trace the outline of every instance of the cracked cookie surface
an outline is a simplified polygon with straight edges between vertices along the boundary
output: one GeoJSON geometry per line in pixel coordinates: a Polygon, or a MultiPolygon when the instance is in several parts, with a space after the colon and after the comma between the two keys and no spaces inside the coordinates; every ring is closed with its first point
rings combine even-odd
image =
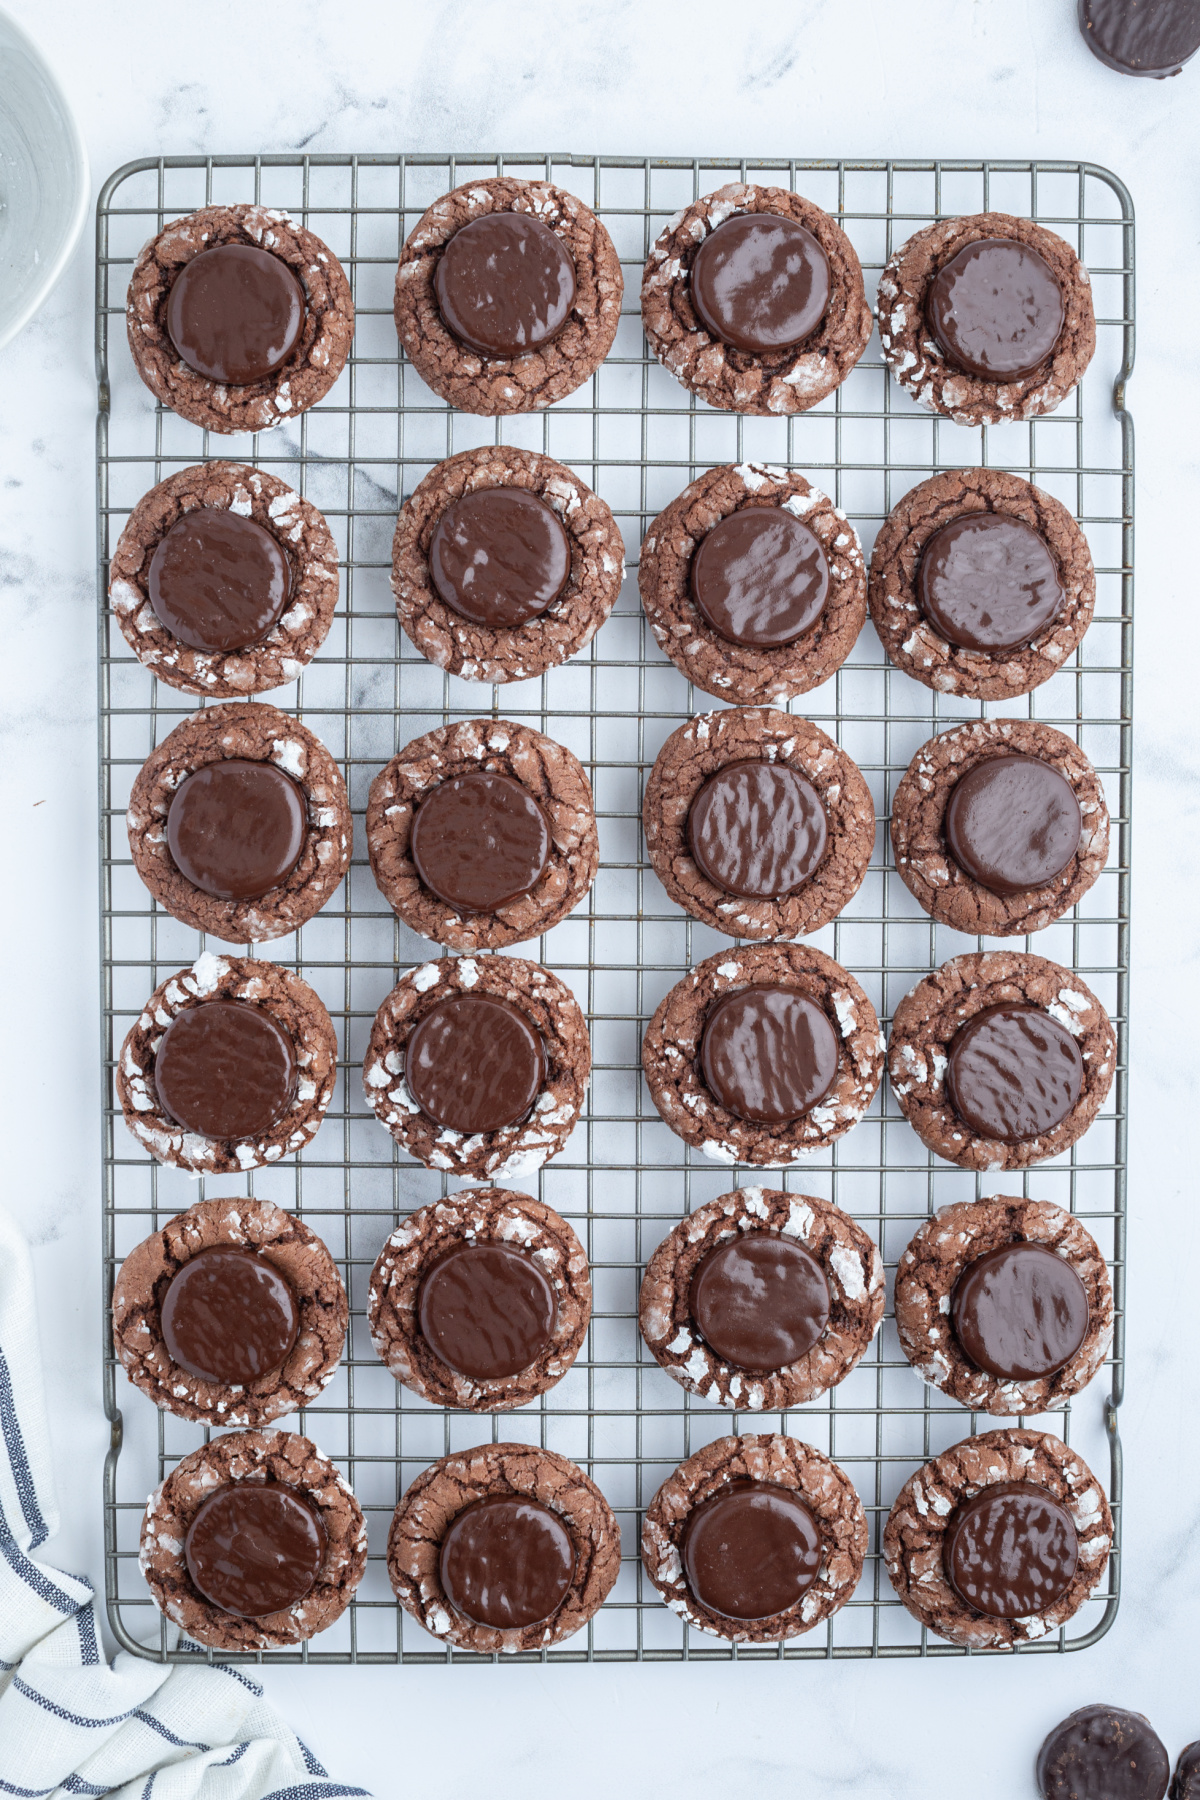
{"type": "Polygon", "coordinates": [[[608,354],[617,331],[624,288],[620,260],[607,230],[586,203],[553,184],[497,176],[462,184],[430,205],[404,244],[397,271],[394,302],[395,326],[406,355],[428,387],[458,410],[490,416],[543,409],[571,394],[593,375],[608,354]],[[564,326],[549,342],[514,357],[482,356],[451,333],[442,319],[435,291],[436,269],[449,238],[473,220],[502,211],[534,217],[552,231],[568,252],[575,268],[575,298],[564,326]]]}
{"type": "Polygon", "coordinates": [[[686,1142],[715,1161],[781,1168],[829,1146],[853,1127],[869,1106],[882,1076],[884,1041],[875,1010],[863,989],[837,962],[812,946],[769,944],[727,949],[704,960],[667,994],[656,1011],[643,1041],[642,1062],[652,1100],[666,1123],[686,1142]],[[736,990],[763,985],[796,989],[825,1013],[838,1041],[838,1067],[832,1088],[808,1113],[789,1125],[772,1126],[741,1118],[720,1105],[699,1076],[699,1049],[707,1014],[715,1001],[736,990]]]}
{"type": "Polygon", "coordinates": [[[460,1648],[489,1654],[538,1650],[563,1641],[587,1625],[616,1582],[620,1564],[620,1532],[615,1516],[599,1489],[572,1461],[552,1451],[522,1444],[496,1443],[442,1458],[416,1479],[396,1506],[388,1538],[388,1573],[400,1604],[431,1634],[460,1648]],[[440,1580],[439,1555],[442,1538],[457,1515],[477,1501],[492,1496],[511,1496],[544,1505],[562,1519],[575,1547],[576,1567],[568,1592],[554,1615],[544,1623],[521,1628],[492,1627],[467,1619],[451,1605],[440,1580]]]}
{"type": "Polygon", "coordinates": [[[779,416],[798,413],[813,407],[843,382],[865,351],[873,323],[858,256],[846,235],[831,217],[812,202],[785,188],[734,183],[708,194],[677,213],[657,239],[644,269],[641,293],[643,327],[654,355],[685,387],[712,406],[742,413],[779,416]],[[745,351],[715,340],[703,326],[692,304],[690,274],[697,252],[709,234],[735,214],[770,213],[795,220],[816,238],[828,260],[831,292],[824,318],[801,344],[765,353],[745,351]]]}
{"type": "Polygon", "coordinates": [[[163,681],[184,692],[224,699],[269,690],[294,681],[328,636],[339,594],[339,563],[335,543],[323,515],[277,476],[239,464],[219,461],[184,469],[155,486],[137,503],[123,530],[111,563],[109,592],[118,626],[140,662],[163,681]],[[227,510],[252,520],[273,537],[289,561],[292,588],[286,609],[261,642],[239,650],[208,653],[184,644],[156,617],[150,597],[149,571],[157,546],[180,518],[197,508],[227,510]]]}
{"type": "Polygon", "coordinates": [[[457,454],[434,467],[400,509],[393,541],[391,582],[401,627],[422,655],[435,665],[464,679],[493,683],[526,680],[558,665],[586,646],[611,613],[624,578],[624,543],[610,508],[568,468],[546,456],[508,446],[487,446],[457,454]],[[447,509],[464,495],[502,486],[521,488],[537,496],[557,515],[568,538],[571,567],[564,590],[545,611],[520,626],[485,626],[473,623],[448,606],[435,591],[428,556],[437,524],[447,509]]]}
{"type": "Polygon", "coordinates": [[[648,529],[640,550],[638,580],[642,606],[658,645],[687,679],[714,697],[745,705],[780,704],[827,681],[847,659],[866,621],[866,566],[855,530],[840,507],[798,473],[767,464],[747,463],[715,467],[705,472],[662,510],[648,529]],[[820,540],[830,572],[826,606],[813,626],[794,642],[776,647],[736,644],[718,633],[696,607],[690,591],[690,564],[700,542],[718,523],[736,513],[758,507],[781,507],[797,518],[820,540]]]}
{"type": "Polygon", "coordinates": [[[476,1180],[487,1178],[498,1183],[530,1174],[560,1152],[578,1120],[590,1075],[591,1051],[585,1018],[568,986],[541,964],[499,954],[480,958],[450,957],[409,970],[383,1002],[373,1024],[364,1066],[364,1091],[374,1113],[404,1150],[428,1167],[476,1180]],[[542,1038],[546,1067],[542,1089],[527,1121],[473,1136],[439,1126],[419,1110],[405,1080],[405,1044],[421,1018],[448,997],[472,992],[507,1002],[527,1018],[542,1038]]]}
{"type": "Polygon", "coordinates": [[[337,1069],[337,1038],[326,1008],[313,990],[290,970],[263,960],[218,956],[206,950],[191,967],[168,978],[153,992],[123,1042],[115,1073],[115,1083],[125,1122],[132,1135],[160,1162],[199,1174],[235,1173],[270,1164],[305,1147],[318,1131],[333,1093],[337,1069]],[[298,1079],[295,1096],[284,1114],[262,1136],[227,1140],[208,1137],[184,1128],[165,1112],[155,1086],[155,1057],[165,1031],[181,1011],[213,1000],[236,1001],[263,1009],[279,1026],[294,1046],[298,1079]]]}
{"type": "Polygon", "coordinates": [[[307,1437],[283,1431],[240,1431],[222,1435],[183,1458],[149,1498],[141,1530],[139,1566],[158,1607],[194,1641],[221,1650],[253,1650],[285,1647],[308,1640],[331,1625],[342,1615],[364,1573],[367,1551],[367,1531],[361,1508],[344,1477],[307,1437]],[[311,1592],[287,1609],[256,1619],[228,1613],[202,1596],[192,1583],[182,1551],[188,1527],[203,1502],[220,1486],[244,1481],[279,1483],[300,1491],[318,1512],[328,1540],[323,1563],[311,1592]]]}
{"type": "Polygon", "coordinates": [[[523,1406],[556,1384],[572,1365],[585,1338],[591,1314],[591,1288],[587,1256],[573,1228],[553,1209],[528,1195],[497,1187],[466,1190],[417,1210],[389,1236],[371,1273],[366,1314],[375,1352],[397,1380],[433,1405],[480,1412],[494,1412],[523,1406]],[[529,1367],[503,1379],[477,1380],[455,1371],[437,1355],[421,1333],[418,1308],[419,1292],[424,1274],[456,1243],[504,1243],[530,1254],[553,1288],[557,1310],[552,1339],[529,1367]]]}
{"type": "Polygon", "coordinates": [[[902,1351],[923,1379],[972,1409],[994,1415],[1039,1414],[1061,1405],[1089,1383],[1102,1365],[1112,1341],[1114,1325],[1113,1292],[1105,1261],[1093,1237],[1076,1217],[1049,1202],[1006,1196],[945,1206],[916,1232],[899,1261],[895,1285],[895,1316],[902,1351]],[[1088,1332],[1070,1362],[1050,1376],[1028,1380],[1003,1380],[975,1365],[964,1355],[951,1323],[950,1307],[955,1284],[970,1262],[995,1250],[1020,1242],[1040,1245],[1064,1260],[1077,1273],[1088,1299],[1088,1332]]]}
{"type": "Polygon", "coordinates": [[[881,528],[872,553],[868,589],[870,615],[891,662],[931,690],[999,701],[1028,693],[1055,675],[1080,645],[1094,614],[1096,583],[1091,554],[1083,532],[1064,506],[1049,494],[1021,478],[996,470],[976,468],[943,473],[917,485],[897,503],[881,528]],[[962,516],[987,513],[1012,518],[1029,527],[1044,541],[1056,566],[1064,598],[1059,614],[1023,648],[1005,652],[982,652],[951,645],[925,616],[918,598],[919,565],[926,542],[943,526],[962,516]]]}
{"type": "Polygon", "coordinates": [[[133,862],[142,881],[165,910],[185,924],[229,942],[263,942],[291,933],[322,909],[344,877],[352,853],[353,823],[346,787],[334,758],[311,730],[266,702],[222,704],[201,710],[179,724],[150,755],[134,781],[126,819],[133,862]],[[305,799],[308,818],[306,839],[298,860],[284,882],[253,900],[224,900],[200,890],[177,869],[167,844],[166,825],[172,797],[185,778],[206,765],[231,758],[275,764],[295,782],[305,799]]]}
{"type": "Polygon", "coordinates": [[[793,1437],[776,1434],[747,1434],[719,1439],[685,1460],[659,1489],[646,1511],[640,1544],[644,1568],[668,1607],[695,1628],[737,1642],[779,1642],[805,1633],[839,1610],[852,1596],[860,1578],[869,1539],[863,1505],[848,1475],[823,1453],[793,1437]],[[688,1589],[682,1565],[683,1538],[691,1511],[732,1482],[747,1480],[769,1484],[796,1492],[814,1518],[821,1540],[821,1562],[814,1582],[791,1609],[765,1619],[742,1622],[709,1611],[688,1589]]]}
{"type": "Polygon", "coordinates": [[[833,1204],[818,1197],[744,1186],[697,1208],[672,1229],[650,1258],[639,1294],[639,1326],[645,1342],[660,1365],[689,1391],[730,1408],[775,1411],[806,1404],[842,1381],[864,1356],[881,1323],[885,1303],[883,1263],[877,1248],[863,1228],[833,1204]],[[690,1284],[702,1260],[719,1246],[757,1232],[775,1233],[799,1242],[820,1265],[830,1288],[830,1317],[818,1341],[804,1357],[786,1367],[768,1371],[737,1369],[706,1344],[691,1313],[690,1284]]]}
{"type": "Polygon", "coordinates": [[[883,357],[896,380],[923,406],[965,425],[1020,420],[1054,411],[1071,394],[1091,361],[1097,337],[1089,273],[1065,239],[1028,219],[992,212],[939,221],[915,233],[892,255],[880,278],[876,306],[883,357]],[[926,323],[925,307],[928,288],[941,268],[971,243],[989,239],[1011,240],[1030,247],[1045,260],[1060,286],[1064,322],[1053,350],[1033,374],[1007,382],[992,381],[951,366],[926,323]]]}
{"type": "Polygon", "coordinates": [[[281,211],[258,205],[211,206],[169,223],[138,255],[131,278],[126,309],[128,339],[136,368],[155,397],[188,421],[219,433],[265,431],[309,409],[330,390],[344,367],[353,337],[355,313],[349,282],[338,259],[323,241],[281,211]],[[184,265],[203,252],[225,244],[248,244],[280,258],[304,288],[306,307],[300,338],[284,364],[268,377],[243,386],[220,384],[184,364],[166,330],[166,309],[171,286],[184,265]]]}
{"type": "Polygon", "coordinates": [[[378,887],[402,920],[420,935],[461,951],[501,948],[538,937],[568,916],[588,894],[598,866],[598,839],[590,784],[583,766],[568,749],[529,727],[501,719],[473,719],[438,729],[410,742],[371,782],[366,821],[368,852],[378,887]],[[422,883],[410,851],[413,821],[421,799],[441,782],[481,770],[510,776],[534,795],[550,823],[552,840],[547,865],[534,888],[490,912],[465,914],[438,897],[422,883]]]}
{"type": "Polygon", "coordinates": [[[896,1008],[888,1048],[888,1076],[902,1112],[928,1149],[965,1169],[988,1170],[1020,1168],[1061,1154],[1085,1133],[1108,1095],[1115,1068],[1117,1044],[1112,1024],[1097,998],[1075,973],[1040,956],[1008,951],[969,953],[949,960],[912,989],[896,1008]],[[1083,1064],[1082,1088],[1075,1106],[1053,1129],[1035,1138],[1011,1143],[975,1135],[952,1107],[945,1081],[950,1043],[963,1024],[987,1008],[1002,1004],[1041,1007],[1078,1042],[1083,1064]]]}
{"type": "Polygon", "coordinates": [[[902,1603],[925,1627],[948,1641],[973,1648],[1005,1647],[1045,1637],[1071,1620],[1104,1577],[1112,1544],[1112,1517],[1102,1487],[1080,1456],[1053,1434],[1020,1429],[1002,1429],[969,1438],[929,1461],[906,1482],[892,1508],[883,1535],[883,1552],[889,1578],[902,1603]],[[1070,1515],[1079,1539],[1079,1564],[1063,1596],[1046,1610],[1014,1620],[989,1616],[968,1605],[951,1586],[944,1569],[943,1548],[948,1525],[957,1506],[995,1484],[1030,1484],[1044,1488],[1070,1515]]]}
{"type": "Polygon", "coordinates": [[[670,898],[694,917],[728,935],[753,939],[788,939],[816,931],[838,915],[858,891],[866,872],[875,841],[875,813],[870,791],[857,765],[823,730],[801,717],[772,709],[731,708],[697,716],[673,733],[658,754],[647,785],[643,807],[643,826],[649,860],[670,898]],[[759,899],[730,894],[703,874],[691,854],[687,833],[688,814],[703,784],[721,767],[745,759],[791,767],[813,783],[825,811],[828,833],[824,855],[811,876],[797,890],[777,898],[759,899]]]}
{"type": "Polygon", "coordinates": [[[111,1307],[116,1355],[130,1381],[156,1405],[179,1416],[219,1426],[260,1426],[314,1401],[333,1377],[340,1361],[349,1317],[345,1287],[326,1246],[303,1222],[268,1201],[233,1197],[203,1201],[176,1217],[130,1252],[117,1274],[111,1307]],[[162,1335],[161,1306],[170,1282],[187,1261],[204,1250],[229,1245],[255,1252],[281,1272],[297,1297],[299,1334],[283,1365],[247,1385],[219,1384],[191,1373],[173,1362],[162,1335]]]}

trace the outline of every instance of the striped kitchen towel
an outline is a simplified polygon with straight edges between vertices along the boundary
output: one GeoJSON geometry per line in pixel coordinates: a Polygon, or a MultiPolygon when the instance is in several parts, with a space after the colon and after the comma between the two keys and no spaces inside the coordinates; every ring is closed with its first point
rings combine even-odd
{"type": "Polygon", "coordinates": [[[0,1209],[0,1795],[26,1800],[58,1800],[59,1796],[115,1796],[117,1800],[328,1800],[367,1792],[332,1780],[241,1669],[198,1662],[196,1666],[157,1664],[121,1652],[109,1665],[100,1644],[90,1583],[47,1566],[30,1555],[55,1533],[58,1521],[42,1387],[31,1266],[26,1246],[11,1219],[0,1209]]]}

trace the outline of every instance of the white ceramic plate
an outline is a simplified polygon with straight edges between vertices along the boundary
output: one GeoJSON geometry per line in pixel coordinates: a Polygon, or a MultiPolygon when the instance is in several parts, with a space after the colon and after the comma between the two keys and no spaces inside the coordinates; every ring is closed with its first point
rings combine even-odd
{"type": "Polygon", "coordinates": [[[78,241],[89,209],[89,175],[85,145],[65,96],[33,43],[6,13],[0,12],[0,348],[10,341],[34,315],[60,277],[78,241]]]}

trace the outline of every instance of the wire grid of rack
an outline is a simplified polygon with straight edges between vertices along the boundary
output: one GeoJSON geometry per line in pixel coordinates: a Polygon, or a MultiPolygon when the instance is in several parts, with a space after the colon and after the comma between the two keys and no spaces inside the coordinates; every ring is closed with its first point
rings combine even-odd
{"type": "MultiPolygon", "coordinates": [[[[895,1600],[879,1555],[883,1523],[898,1487],[927,1456],[990,1424],[924,1386],[901,1354],[891,1315],[859,1368],[823,1399],[784,1415],[732,1413],[686,1395],[651,1359],[636,1330],[636,1291],[649,1253],[683,1213],[755,1174],[716,1167],[686,1149],[658,1118],[640,1077],[640,1037],[658,1001],[690,965],[728,942],[670,904],[642,856],[640,794],[659,746],[692,713],[712,706],[656,649],[638,606],[637,547],[656,512],[708,465],[755,460],[796,467],[836,496],[869,549],[883,517],[908,489],[936,470],[979,464],[1012,470],[1053,491],[1085,526],[1099,574],[1096,619],[1072,662],[1026,700],[989,706],[934,694],[889,665],[869,624],[837,676],[791,705],[835,734],[866,774],[880,820],[872,866],[855,901],[813,940],[857,975],[886,1023],[899,997],[946,957],[982,944],[931,924],[894,873],[887,828],[892,793],[912,755],[934,731],[970,716],[1032,716],[1072,734],[1102,773],[1114,825],[1109,868],[1071,914],[1033,939],[1006,940],[1077,968],[1108,1006],[1119,1031],[1118,1073],[1107,1107],[1072,1152],[1022,1174],[983,1178],[942,1163],[923,1149],[884,1085],[865,1119],[831,1151],[769,1182],[837,1200],[878,1239],[890,1274],[914,1229],[939,1205],[1001,1191],[1057,1201],[1087,1221],[1114,1273],[1118,1323],[1110,1368],[1072,1405],[1044,1420],[1108,1474],[1119,1539],[1105,1586],[1069,1626],[1020,1653],[1082,1649],[1110,1628],[1119,1599],[1120,1446],[1115,1417],[1122,1393],[1132,666],[1133,429],[1123,398],[1134,350],[1133,204],[1118,178],[1090,163],[676,159],[558,155],[304,155],[150,158],[115,172],[98,201],[97,282],[100,813],[105,1295],[132,1245],[200,1197],[249,1192],[294,1209],[326,1240],[345,1276],[353,1317],[344,1364],[317,1404],[281,1424],[308,1432],[347,1474],[370,1523],[368,1571],[344,1619],[312,1643],[267,1661],[459,1662],[476,1660],[429,1637],[394,1603],[382,1558],[393,1505],[415,1474],[443,1453],[498,1439],[540,1443],[576,1459],[600,1485],[621,1521],[624,1555],[618,1585],[585,1633],[525,1661],[752,1660],[966,1654],[927,1635],[895,1600]],[[402,927],[374,888],[360,825],[370,778],[409,739],[448,720],[477,715],[523,720],[572,747],[590,772],[599,823],[602,868],[585,904],[523,953],[543,959],[570,984],[588,1013],[595,1067],[586,1111],[566,1150],[537,1177],[537,1192],[576,1225],[592,1262],[595,1310],[583,1355],[539,1403],[499,1418],[435,1410],[397,1386],[374,1356],[363,1319],[368,1274],[387,1234],[406,1213],[446,1192],[447,1179],[404,1158],[367,1111],[358,1076],[372,1015],[402,969],[443,953],[402,927]],[[196,958],[205,942],[151,903],[130,864],[122,814],[143,758],[197,703],[158,683],[132,659],[106,608],[106,565],[126,515],[144,491],[179,467],[227,455],[277,472],[325,511],[342,555],[342,598],[330,638],[295,686],[266,697],[306,720],[342,762],[356,814],[355,858],[346,883],[317,919],[257,953],[295,969],[319,992],[337,1025],[343,1067],[326,1122],[308,1150],[286,1165],[198,1183],[150,1161],[126,1133],[113,1097],[113,1063],[125,1032],[155,985],[196,958]],[[725,415],[698,404],[648,354],[637,314],[641,269],[652,242],[677,208],[731,179],[790,186],[833,212],[858,249],[870,293],[890,251],[932,218],[995,208],[1036,218],[1071,241],[1091,270],[1098,320],[1098,354],[1075,396],[1048,419],[971,430],[923,413],[887,378],[876,341],[839,391],[809,413],[785,420],[725,415]],[[452,185],[498,172],[557,181],[593,205],[614,237],[625,270],[625,310],[611,356],[584,388],[544,413],[492,421],[455,413],[430,393],[398,352],[390,305],[398,249],[426,206],[452,185]],[[584,653],[538,680],[490,689],[448,677],[424,661],[398,630],[387,580],[395,510],[431,466],[451,453],[498,440],[567,461],[612,507],[626,539],[628,575],[616,611],[584,653]],[[133,256],[162,223],[204,204],[256,200],[290,210],[337,251],[353,284],[358,322],[349,368],[322,405],[260,437],[214,438],[153,404],[127,357],[121,320],[133,256]],[[637,1560],[641,1510],[682,1457],[727,1432],[776,1428],[818,1445],[849,1471],[867,1508],[871,1546],[856,1597],[825,1626],[785,1646],[738,1648],[690,1629],[662,1605],[637,1560]]],[[[113,1437],[104,1480],[108,1619],[121,1644],[149,1657],[178,1656],[136,1568],[137,1534],[146,1493],[206,1432],[155,1410],[116,1370],[105,1312],[105,1396],[113,1437]]]]}

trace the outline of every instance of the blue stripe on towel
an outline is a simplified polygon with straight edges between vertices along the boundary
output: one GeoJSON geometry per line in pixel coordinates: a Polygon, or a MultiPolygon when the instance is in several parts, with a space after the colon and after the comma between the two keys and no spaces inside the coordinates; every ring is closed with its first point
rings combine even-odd
{"type": "Polygon", "coordinates": [[[328,1772],[310,1750],[304,1742],[297,1737],[297,1743],[304,1758],[308,1774],[328,1779],[328,1772]]]}
{"type": "Polygon", "coordinates": [[[124,1722],[136,1713],[136,1708],[112,1717],[98,1719],[76,1714],[62,1707],[30,1686],[18,1676],[13,1679],[12,1688],[50,1713],[68,1723],[87,1728],[104,1728],[124,1722]]]}
{"type": "Polygon", "coordinates": [[[271,1791],[263,1800],[332,1800],[336,1796],[364,1796],[366,1800],[371,1800],[369,1793],[361,1788],[313,1782],[271,1791]]]}
{"type": "Polygon", "coordinates": [[[250,1747],[249,1742],[243,1742],[235,1747],[230,1756],[217,1763],[210,1765],[215,1768],[232,1766],[238,1762],[250,1747]]]}
{"type": "Polygon", "coordinates": [[[85,1666],[99,1665],[101,1659],[96,1633],[94,1613],[90,1605],[80,1609],[76,1616],[80,1642],[81,1660],[85,1666]]]}
{"type": "Polygon", "coordinates": [[[202,1751],[209,1751],[213,1746],[193,1741],[181,1739],[171,1732],[164,1724],[149,1713],[139,1708],[132,1715],[140,1722],[151,1728],[174,1747],[185,1748],[192,1748],[202,1751]]]}
{"type": "Polygon", "coordinates": [[[212,1664],[215,1669],[239,1682],[244,1686],[257,1698],[262,1698],[264,1690],[260,1685],[244,1675],[236,1668],[223,1664],[212,1664]]]}
{"type": "Polygon", "coordinates": [[[47,1578],[43,1569],[26,1557],[9,1530],[6,1522],[0,1514],[0,1552],[16,1573],[37,1596],[68,1618],[78,1611],[78,1603],[47,1578]]]}
{"type": "Polygon", "coordinates": [[[6,1359],[0,1348],[0,1429],[7,1449],[14,1482],[23,1515],[32,1535],[31,1547],[36,1548],[45,1541],[49,1531],[37,1503],[36,1489],[16,1411],[13,1386],[6,1359]]]}

